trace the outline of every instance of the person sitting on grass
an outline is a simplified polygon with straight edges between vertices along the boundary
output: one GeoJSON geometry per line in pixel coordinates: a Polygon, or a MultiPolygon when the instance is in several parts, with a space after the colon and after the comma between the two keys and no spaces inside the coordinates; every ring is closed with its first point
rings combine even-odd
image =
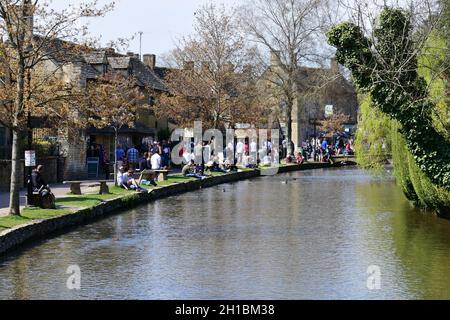
{"type": "Polygon", "coordinates": [[[158,185],[155,181],[157,177],[156,173],[155,172],[151,170],[151,160],[152,154],[147,152],[143,155],[145,156],[140,160],[139,165],[140,171],[139,169],[140,175],[139,180],[136,182],[140,185],[148,185],[146,186],[152,185],[156,187],[158,185]]]}
{"type": "Polygon", "coordinates": [[[124,173],[124,169],[125,168],[121,167],[118,174],[117,181],[118,185],[126,190],[133,190],[139,192],[150,192],[140,186],[133,177],[134,172],[132,171],[134,170],[129,170],[128,172],[124,173]]]}
{"type": "Polygon", "coordinates": [[[301,152],[297,153],[296,159],[296,163],[300,165],[303,164],[304,160],[305,162],[305,159],[301,153],[299,153],[301,152]]]}
{"type": "Polygon", "coordinates": [[[228,159],[224,161],[224,166],[223,164],[224,168],[223,168],[227,173],[234,172],[238,172],[238,167],[229,160],[228,159]]]}
{"type": "Polygon", "coordinates": [[[227,171],[221,168],[220,164],[219,166],[220,159],[219,161],[219,157],[215,156],[217,157],[212,158],[206,165],[206,170],[212,172],[227,173],[227,171]]]}
{"type": "Polygon", "coordinates": [[[190,162],[183,167],[182,172],[183,176],[186,177],[190,178],[194,178],[202,180],[206,178],[206,176],[204,176],[196,171],[196,166],[194,160],[191,160],[190,162]]]}
{"type": "Polygon", "coordinates": [[[288,154],[286,158],[286,164],[292,164],[293,162],[293,156],[290,154],[288,154]]]}

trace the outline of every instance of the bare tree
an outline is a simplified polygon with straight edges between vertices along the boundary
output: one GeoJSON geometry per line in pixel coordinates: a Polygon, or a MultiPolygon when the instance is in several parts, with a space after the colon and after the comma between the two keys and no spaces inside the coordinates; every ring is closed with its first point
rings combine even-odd
{"type": "Polygon", "coordinates": [[[264,78],[272,83],[270,92],[275,100],[282,105],[280,109],[285,116],[287,129],[288,152],[292,153],[292,115],[299,106],[299,84],[296,77],[301,63],[314,62],[324,59],[317,49],[318,43],[327,20],[327,16],[320,13],[326,3],[321,0],[257,0],[249,1],[248,5],[242,8],[241,15],[241,21],[244,28],[253,40],[272,54],[272,64],[277,67],[271,67],[264,78]]]}
{"type": "Polygon", "coordinates": [[[156,113],[174,120],[180,125],[187,125],[196,120],[201,120],[211,128],[222,129],[234,125],[238,122],[247,122],[254,123],[259,121],[256,89],[254,80],[258,70],[255,64],[255,49],[248,46],[237,24],[235,8],[227,8],[210,3],[200,8],[195,14],[194,34],[183,38],[179,42],[176,49],[172,51],[168,58],[168,65],[174,69],[165,78],[166,84],[170,91],[169,95],[162,97],[156,107],[156,113]]]}
{"type": "MultiPolygon", "coordinates": [[[[88,85],[85,104],[89,106],[85,115],[89,124],[99,128],[113,128],[115,133],[114,140],[114,150],[117,150],[118,138],[118,132],[125,126],[133,127],[136,120],[139,108],[149,108],[148,104],[144,103],[145,97],[136,83],[136,79],[132,77],[126,78],[121,75],[113,73],[108,73],[88,85]]],[[[117,177],[117,153],[114,151],[114,177],[117,177]]]]}
{"type": "Polygon", "coordinates": [[[42,114],[54,116],[59,119],[61,124],[70,120],[77,120],[76,113],[68,107],[73,95],[80,95],[80,87],[69,78],[64,77],[64,68],[77,59],[76,50],[82,50],[84,46],[70,44],[66,41],[79,41],[88,34],[85,25],[77,26],[82,19],[102,16],[107,12],[112,9],[113,5],[98,6],[97,1],[89,1],[76,5],[68,4],[65,9],[58,11],[50,8],[50,1],[41,0],[0,0],[0,32],[4,37],[0,47],[1,80],[0,91],[1,103],[0,122],[12,130],[12,163],[10,197],[10,213],[16,215],[20,214],[19,199],[20,177],[20,133],[30,130],[27,121],[30,115],[42,114]]]}

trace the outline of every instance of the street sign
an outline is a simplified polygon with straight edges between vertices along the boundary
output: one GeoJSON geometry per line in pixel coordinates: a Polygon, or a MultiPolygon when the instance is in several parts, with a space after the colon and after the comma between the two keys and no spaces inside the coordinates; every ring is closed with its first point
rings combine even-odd
{"type": "Polygon", "coordinates": [[[29,151],[25,151],[25,166],[28,167],[35,167],[36,165],[36,154],[34,150],[27,150],[29,151]]]}

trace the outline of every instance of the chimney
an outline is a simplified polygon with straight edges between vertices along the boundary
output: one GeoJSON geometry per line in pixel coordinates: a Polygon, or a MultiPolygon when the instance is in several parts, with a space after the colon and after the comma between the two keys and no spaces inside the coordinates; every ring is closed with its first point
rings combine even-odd
{"type": "Polygon", "coordinates": [[[143,57],[143,63],[148,67],[151,69],[154,69],[156,65],[156,55],[152,54],[144,54],[143,57]]]}
{"type": "Polygon", "coordinates": [[[183,65],[183,69],[187,71],[193,71],[195,66],[195,65],[194,61],[185,61],[183,65]]]}
{"type": "Polygon", "coordinates": [[[271,51],[271,57],[270,62],[271,66],[279,66],[281,64],[281,60],[280,55],[281,57],[281,52],[279,51],[271,51]]]}
{"type": "Polygon", "coordinates": [[[335,74],[341,73],[340,72],[339,65],[336,59],[337,58],[332,58],[331,60],[330,67],[331,71],[335,74]]]}

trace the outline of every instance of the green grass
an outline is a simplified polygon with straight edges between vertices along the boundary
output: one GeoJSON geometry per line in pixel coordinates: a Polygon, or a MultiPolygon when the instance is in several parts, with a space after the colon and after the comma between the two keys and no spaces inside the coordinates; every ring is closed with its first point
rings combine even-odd
{"type": "MultiPolygon", "coordinates": [[[[27,208],[23,209],[21,216],[12,216],[0,217],[0,231],[2,231],[21,225],[28,223],[34,220],[42,220],[49,219],[69,214],[75,211],[75,209],[80,209],[93,207],[107,200],[118,198],[130,194],[134,194],[137,192],[130,190],[126,190],[122,188],[113,186],[110,189],[111,194],[105,195],[92,194],[80,195],[82,196],[68,194],[66,197],[56,199],[57,210],[48,210],[37,208],[27,208]]],[[[185,177],[181,174],[177,174],[169,176],[167,181],[162,182],[158,182],[158,187],[162,187],[185,182],[195,181],[198,179],[185,177]]],[[[225,174],[217,172],[207,173],[214,177],[223,175],[225,174]]],[[[147,189],[153,189],[153,186],[142,186],[147,189]]],[[[254,169],[244,169],[244,171],[249,171],[254,169]]]]}
{"type": "Polygon", "coordinates": [[[72,213],[70,209],[61,209],[61,208],[54,210],[49,210],[37,208],[26,208],[22,210],[21,216],[10,216],[0,217],[0,231],[4,231],[6,229],[12,228],[20,225],[28,223],[34,220],[43,220],[57,217],[72,213]]]}
{"type": "Polygon", "coordinates": [[[90,194],[79,196],[71,196],[62,198],[58,198],[56,201],[57,205],[60,205],[66,207],[82,208],[86,208],[93,207],[105,201],[120,197],[120,195],[126,194],[127,192],[126,190],[122,190],[125,192],[117,193],[111,192],[111,194],[106,195],[90,194]]]}

